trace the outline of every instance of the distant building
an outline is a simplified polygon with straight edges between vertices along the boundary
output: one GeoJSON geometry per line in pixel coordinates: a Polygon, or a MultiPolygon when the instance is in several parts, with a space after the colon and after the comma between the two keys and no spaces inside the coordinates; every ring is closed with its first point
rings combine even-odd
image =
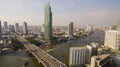
{"type": "Polygon", "coordinates": [[[118,19],[118,22],[116,26],[116,30],[120,31],[120,24],[118,19]]]}
{"type": "Polygon", "coordinates": [[[8,29],[8,25],[6,21],[4,23],[4,30],[6,34],[9,30],[8,29]]]}
{"type": "Polygon", "coordinates": [[[116,50],[120,50],[120,31],[110,30],[106,31],[105,32],[105,40],[104,45],[116,50]]]}
{"type": "Polygon", "coordinates": [[[1,20],[0,23],[0,41],[2,38],[2,31],[1,20]]]}
{"type": "Polygon", "coordinates": [[[45,38],[47,41],[50,41],[52,37],[52,14],[51,10],[50,3],[46,3],[45,6],[44,19],[45,23],[44,21],[44,26],[45,38]]]}
{"type": "Polygon", "coordinates": [[[15,27],[13,28],[15,28],[15,32],[18,33],[19,31],[19,23],[15,23],[15,27]]]}
{"type": "Polygon", "coordinates": [[[93,45],[86,45],[88,46],[80,47],[72,47],[70,48],[69,59],[69,63],[70,67],[79,66],[83,64],[89,64],[91,60],[91,56],[95,55],[94,52],[94,51],[96,48],[95,49],[93,45]]]}
{"type": "Polygon", "coordinates": [[[9,25],[9,31],[11,32],[15,32],[14,27],[14,25],[9,25]]]}
{"type": "Polygon", "coordinates": [[[44,32],[44,24],[42,24],[41,28],[41,32],[44,32]]]}
{"type": "Polygon", "coordinates": [[[69,38],[72,38],[73,36],[73,23],[72,21],[69,25],[69,29],[68,32],[69,38]]]}
{"type": "Polygon", "coordinates": [[[25,22],[23,22],[23,34],[26,35],[28,34],[27,25],[27,23],[25,22]]]}
{"type": "Polygon", "coordinates": [[[86,25],[85,27],[85,31],[88,32],[92,32],[92,25],[86,25]]]}
{"type": "Polygon", "coordinates": [[[91,67],[111,67],[110,64],[111,66],[110,61],[111,61],[110,56],[109,54],[102,54],[104,55],[94,56],[91,58],[91,67]]]}

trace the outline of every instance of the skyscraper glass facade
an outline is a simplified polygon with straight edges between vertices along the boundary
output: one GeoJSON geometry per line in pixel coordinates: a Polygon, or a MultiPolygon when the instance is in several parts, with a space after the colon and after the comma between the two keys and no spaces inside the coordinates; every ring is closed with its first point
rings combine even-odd
{"type": "Polygon", "coordinates": [[[46,3],[45,6],[44,19],[44,26],[45,38],[47,40],[51,40],[52,36],[52,14],[51,10],[50,3],[46,3]]]}

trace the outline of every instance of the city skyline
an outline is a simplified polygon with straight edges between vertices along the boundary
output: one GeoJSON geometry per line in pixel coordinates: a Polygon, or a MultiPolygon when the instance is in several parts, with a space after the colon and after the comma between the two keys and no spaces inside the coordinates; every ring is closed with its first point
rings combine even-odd
{"type": "Polygon", "coordinates": [[[20,23],[21,26],[24,21],[27,22],[30,26],[30,24],[34,23],[34,25],[40,25],[44,24],[44,5],[46,2],[50,2],[52,8],[53,14],[53,25],[68,25],[70,21],[71,22],[74,22],[75,25],[91,24],[96,25],[112,25],[117,24],[118,20],[119,18],[120,20],[120,5],[118,0],[109,0],[104,1],[92,0],[91,1],[85,0],[79,0],[73,1],[74,0],[64,1],[63,0],[59,1],[51,0],[53,1],[48,0],[44,1],[45,0],[22,0],[18,1],[14,0],[7,1],[9,0],[0,0],[0,6],[1,10],[0,15],[1,13],[0,19],[2,22],[6,21],[10,24],[20,23]]]}

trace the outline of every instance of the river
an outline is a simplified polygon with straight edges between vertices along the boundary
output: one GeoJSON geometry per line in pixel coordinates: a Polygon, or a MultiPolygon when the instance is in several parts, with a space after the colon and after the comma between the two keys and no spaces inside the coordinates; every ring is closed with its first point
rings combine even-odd
{"type": "Polygon", "coordinates": [[[3,54],[5,55],[0,55],[0,67],[23,67],[23,64],[27,62],[29,64],[25,67],[45,67],[43,65],[38,63],[38,62],[35,58],[35,57],[29,55],[28,53],[24,52],[12,52],[14,53],[3,54]]]}
{"type": "MultiPolygon", "coordinates": [[[[9,53],[5,55],[0,55],[0,67],[22,67],[25,62],[28,62],[28,65],[25,67],[45,67],[43,65],[38,63],[39,62],[35,59],[36,58],[27,54],[29,53],[23,52],[15,52],[13,53],[9,53]]],[[[50,49],[48,53],[50,53],[52,56],[65,63],[68,65],[68,60],[69,62],[68,58],[69,60],[69,45],[65,43],[66,44],[52,45],[49,46],[53,48],[51,49],[50,49]]],[[[88,44],[92,42],[97,42],[101,44],[103,44],[104,36],[104,32],[95,31],[93,34],[85,38],[81,38],[76,41],[75,41],[73,45],[77,44],[81,45],[84,44],[82,45],[87,44],[88,44]]],[[[47,48],[49,48],[48,46],[47,48]]]]}

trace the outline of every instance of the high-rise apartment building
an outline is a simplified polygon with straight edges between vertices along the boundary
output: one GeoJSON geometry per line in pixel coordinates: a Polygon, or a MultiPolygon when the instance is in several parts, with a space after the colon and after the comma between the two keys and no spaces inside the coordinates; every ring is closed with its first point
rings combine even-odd
{"type": "Polygon", "coordinates": [[[14,27],[14,25],[9,25],[9,31],[11,32],[15,32],[14,27]]]}
{"type": "Polygon", "coordinates": [[[68,32],[69,38],[72,38],[73,36],[73,23],[72,21],[69,25],[69,29],[68,32]]]}
{"type": "Polygon", "coordinates": [[[70,49],[70,53],[69,57],[70,55],[69,59],[69,63],[70,67],[72,67],[73,65],[73,67],[77,65],[83,64],[87,64],[90,63],[89,60],[91,57],[89,55],[91,54],[88,48],[86,47],[71,47],[70,49]]]}
{"type": "Polygon", "coordinates": [[[82,64],[86,64],[90,62],[88,60],[90,59],[89,55],[90,55],[89,49],[88,49],[85,47],[73,47],[71,48],[70,49],[70,53],[69,57],[70,55],[69,59],[69,63],[70,67],[75,66],[82,64]]]}
{"type": "Polygon", "coordinates": [[[98,44],[96,43],[90,43],[92,44],[82,47],[72,47],[70,48],[69,59],[69,66],[72,67],[77,66],[81,66],[83,64],[89,64],[91,61],[91,56],[95,55],[96,49],[99,48],[94,46],[94,45],[98,46],[98,44]],[[94,51],[95,51],[95,52],[94,53],[94,51]]]}
{"type": "Polygon", "coordinates": [[[52,37],[52,14],[51,10],[50,3],[46,3],[45,5],[44,18],[44,26],[45,38],[47,41],[50,41],[52,37]]]}
{"type": "Polygon", "coordinates": [[[23,34],[26,35],[28,34],[27,25],[27,23],[25,22],[23,22],[23,34]]]}
{"type": "Polygon", "coordinates": [[[8,29],[8,25],[6,21],[4,23],[4,31],[6,32],[10,31],[8,29]]]}
{"type": "Polygon", "coordinates": [[[120,50],[120,31],[112,30],[107,30],[109,31],[105,31],[105,40],[104,45],[116,50],[120,50]]]}
{"type": "Polygon", "coordinates": [[[15,27],[13,28],[15,28],[15,32],[18,33],[19,31],[19,23],[15,23],[15,27]]]}

